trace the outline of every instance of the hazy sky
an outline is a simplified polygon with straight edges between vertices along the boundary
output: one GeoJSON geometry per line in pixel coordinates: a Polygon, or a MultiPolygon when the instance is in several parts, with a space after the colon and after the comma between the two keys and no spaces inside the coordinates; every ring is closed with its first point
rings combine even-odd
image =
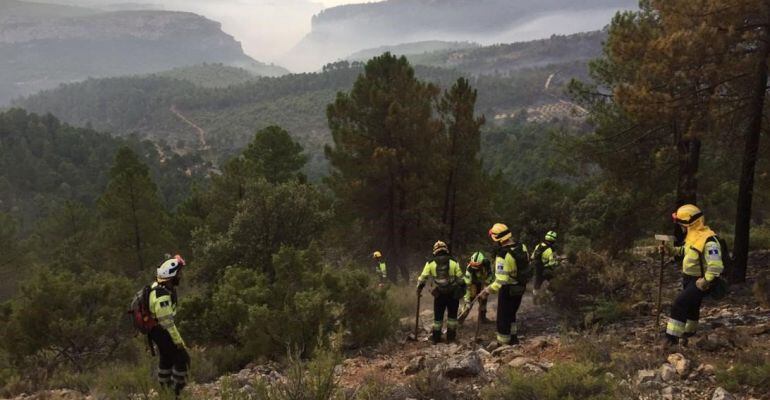
{"type": "Polygon", "coordinates": [[[292,48],[309,31],[312,16],[325,8],[345,4],[372,2],[372,0],[33,0],[39,2],[74,4],[85,6],[105,6],[130,3],[155,5],[167,10],[191,11],[223,23],[223,29],[242,43],[245,51],[254,58],[261,61],[271,62],[278,59],[292,48]]]}

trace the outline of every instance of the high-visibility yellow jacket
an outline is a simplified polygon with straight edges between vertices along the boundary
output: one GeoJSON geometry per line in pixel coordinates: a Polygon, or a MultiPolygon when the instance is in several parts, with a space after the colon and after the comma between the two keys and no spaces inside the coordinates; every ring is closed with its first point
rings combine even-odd
{"type": "MultiPolygon", "coordinates": [[[[503,285],[514,284],[520,284],[517,280],[518,274],[518,268],[516,260],[513,254],[514,248],[519,244],[514,244],[500,248],[495,259],[495,280],[489,287],[490,291],[494,293],[498,292],[503,285]]],[[[528,253],[526,245],[520,244],[524,253],[528,253]]]]}
{"type": "Polygon", "coordinates": [[[152,284],[149,299],[149,308],[152,315],[158,322],[161,327],[167,330],[175,344],[184,347],[184,342],[175,324],[174,320],[176,313],[176,292],[156,282],[152,284]]]}
{"type": "Polygon", "coordinates": [[[442,287],[450,285],[462,284],[463,280],[463,273],[459,263],[447,255],[439,255],[426,263],[421,274],[418,279],[419,285],[424,285],[428,279],[432,279],[435,285],[442,287]],[[448,268],[445,267],[448,263],[448,268]]]}
{"type": "Polygon", "coordinates": [[[674,248],[674,254],[679,257],[683,257],[682,266],[684,275],[699,277],[703,275],[702,270],[705,274],[704,278],[708,281],[711,281],[723,273],[724,267],[722,259],[722,250],[719,241],[715,236],[707,239],[702,249],[698,249],[692,246],[686,245],[674,248]]]}
{"type": "Polygon", "coordinates": [[[533,252],[533,263],[542,263],[542,266],[546,268],[553,268],[557,266],[558,262],[554,256],[553,250],[551,246],[544,242],[542,242],[536,246],[533,252]],[[539,259],[536,258],[539,253],[540,255],[539,259]]]}

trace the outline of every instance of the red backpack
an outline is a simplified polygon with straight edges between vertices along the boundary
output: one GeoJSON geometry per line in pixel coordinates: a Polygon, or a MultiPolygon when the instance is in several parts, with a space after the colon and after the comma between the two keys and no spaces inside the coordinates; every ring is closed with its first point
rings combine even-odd
{"type": "Polygon", "coordinates": [[[149,308],[149,300],[150,294],[154,289],[148,285],[143,288],[135,294],[128,310],[129,318],[136,330],[144,334],[149,334],[150,332],[158,323],[157,319],[154,318],[149,308]]]}

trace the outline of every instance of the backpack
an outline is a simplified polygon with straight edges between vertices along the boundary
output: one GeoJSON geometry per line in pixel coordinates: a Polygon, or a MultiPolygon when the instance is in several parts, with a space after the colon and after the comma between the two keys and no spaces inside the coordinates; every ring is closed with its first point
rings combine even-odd
{"type": "Polygon", "coordinates": [[[132,322],[134,328],[141,333],[148,334],[159,322],[153,317],[149,307],[149,303],[150,293],[154,290],[151,286],[147,285],[136,293],[131,301],[129,311],[128,309],[129,318],[132,322]]]}
{"type": "Polygon", "coordinates": [[[516,243],[514,246],[510,247],[508,251],[510,252],[516,262],[517,271],[517,275],[516,279],[520,285],[525,285],[532,277],[532,268],[530,268],[530,263],[529,256],[523,247],[522,243],[516,243]]]}

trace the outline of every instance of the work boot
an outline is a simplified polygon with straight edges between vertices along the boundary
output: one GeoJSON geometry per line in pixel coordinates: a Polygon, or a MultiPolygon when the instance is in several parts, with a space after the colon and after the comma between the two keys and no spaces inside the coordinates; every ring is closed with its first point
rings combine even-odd
{"type": "Polygon", "coordinates": [[[431,338],[431,339],[434,345],[435,344],[440,343],[441,341],[442,334],[441,331],[433,331],[431,338]]]}
{"type": "Polygon", "coordinates": [[[681,339],[679,341],[679,345],[682,347],[688,347],[690,338],[691,338],[696,334],[692,333],[685,333],[681,339]]]}
{"type": "Polygon", "coordinates": [[[677,349],[680,343],[680,339],[672,335],[666,334],[661,338],[657,348],[661,351],[669,351],[677,349]]]}
{"type": "Polygon", "coordinates": [[[520,344],[518,337],[515,334],[511,336],[510,346],[511,345],[516,345],[520,344]]]}
{"type": "Polygon", "coordinates": [[[447,340],[448,342],[452,342],[456,340],[456,330],[448,330],[447,333],[447,340]]]}

